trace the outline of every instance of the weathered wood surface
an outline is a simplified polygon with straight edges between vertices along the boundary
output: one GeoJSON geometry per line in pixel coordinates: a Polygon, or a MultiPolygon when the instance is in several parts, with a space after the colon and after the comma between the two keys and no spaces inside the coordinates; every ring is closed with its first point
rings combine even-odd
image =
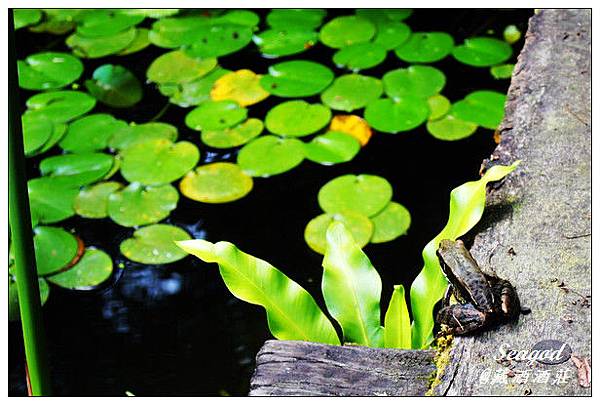
{"type": "Polygon", "coordinates": [[[255,396],[278,395],[293,396],[323,396],[327,395],[352,396],[411,396],[424,395],[428,388],[435,369],[433,362],[434,351],[420,351],[385,349],[376,349],[354,346],[335,346],[295,341],[280,341],[272,340],[266,342],[257,355],[256,370],[251,382],[250,395],[255,396]]]}
{"type": "Polygon", "coordinates": [[[591,63],[591,10],[545,10],[531,18],[525,44],[514,73],[509,91],[505,119],[501,127],[502,141],[490,160],[492,164],[520,159],[522,163],[503,185],[490,194],[484,223],[479,226],[471,251],[479,263],[493,267],[501,277],[512,281],[517,288],[522,304],[531,308],[531,314],[522,317],[516,325],[502,327],[475,337],[456,338],[449,365],[444,371],[441,384],[433,390],[437,395],[590,395],[591,389],[578,385],[575,365],[571,361],[555,366],[518,362],[500,364],[494,360],[499,346],[504,343],[517,350],[531,349],[536,342],[546,339],[555,339],[568,343],[576,355],[591,360],[591,63]],[[555,380],[561,369],[570,377],[565,380],[555,380]],[[546,382],[540,370],[550,370],[550,381],[546,382]],[[486,379],[486,369],[493,373],[491,380],[486,379]],[[501,379],[494,383],[494,372],[501,379]]]}

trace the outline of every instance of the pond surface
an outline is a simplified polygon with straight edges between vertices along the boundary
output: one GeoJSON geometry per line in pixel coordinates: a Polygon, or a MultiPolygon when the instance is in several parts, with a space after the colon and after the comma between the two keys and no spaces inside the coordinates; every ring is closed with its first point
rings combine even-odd
{"type": "MultiPolygon", "coordinates": [[[[190,256],[171,265],[149,266],[129,262],[119,254],[119,244],[132,232],[109,220],[90,220],[74,217],[59,224],[75,233],[87,243],[101,248],[117,260],[116,271],[109,283],[96,291],[70,291],[55,287],[44,310],[55,395],[100,395],[123,396],[127,390],[137,395],[243,395],[247,393],[255,355],[265,340],[270,338],[263,309],[239,301],[226,290],[215,265],[207,265],[190,256]]],[[[343,174],[374,174],[386,178],[394,188],[394,199],[409,209],[413,220],[408,234],[389,243],[369,245],[364,249],[383,279],[382,303],[388,303],[394,284],[403,284],[407,289],[422,266],[421,249],[441,229],[447,220],[450,190],[464,182],[476,179],[481,161],[494,150],[493,131],[480,128],[473,136],[458,142],[442,142],[430,136],[423,125],[415,130],[395,135],[375,133],[366,147],[350,162],[327,167],[306,161],[292,171],[266,179],[257,178],[252,193],[234,203],[211,205],[194,202],[182,196],[167,222],[182,227],[195,237],[212,241],[227,240],[236,244],[244,251],[268,261],[307,289],[322,305],[320,287],[322,258],[305,244],[303,233],[307,222],[321,212],[317,202],[318,189],[329,180],[343,174]]],[[[465,38],[494,30],[498,38],[506,25],[515,24],[524,33],[531,11],[418,10],[405,22],[415,31],[446,31],[459,43],[465,38]]],[[[472,68],[448,57],[432,65],[444,71],[448,79],[443,93],[451,100],[458,100],[478,88],[507,92],[509,80],[493,80],[487,68],[472,68]]],[[[118,110],[98,105],[94,112],[109,112],[118,118],[138,122],[149,121],[169,102],[150,85],[145,85],[145,99],[132,109],[118,110]]],[[[170,105],[159,120],[179,127],[180,139],[193,141],[202,151],[201,164],[212,161],[235,160],[235,153],[211,150],[200,143],[198,134],[184,125],[184,117],[189,110],[170,105]]],[[[24,395],[26,391],[20,324],[9,323],[9,395],[24,395]]],[[[149,63],[166,50],[150,46],[144,51],[128,56],[85,60],[84,78],[90,77],[95,68],[106,63],[120,63],[142,80],[149,63]]],[[[63,37],[31,33],[24,29],[17,31],[18,58],[47,49],[69,52],[63,37]]],[[[262,58],[252,44],[242,51],[219,59],[219,65],[232,70],[247,68],[259,73],[265,72],[274,61],[262,58]]],[[[319,44],[299,56],[331,66],[332,50],[319,44]]],[[[389,51],[386,62],[363,73],[380,78],[388,70],[407,65],[389,51]]],[[[279,99],[273,97],[252,107],[252,115],[261,118],[279,99]]],[[[40,156],[29,160],[29,177],[37,177],[40,156]]],[[[352,13],[352,10],[328,10],[328,18],[352,13]]],[[[22,91],[22,104],[33,92],[22,91]]],[[[263,18],[269,10],[255,10],[263,18]]],[[[522,47],[522,40],[513,46],[516,51],[522,47]]],[[[299,58],[293,55],[276,61],[299,58]]],[[[306,101],[317,102],[315,97],[306,101]]]]}

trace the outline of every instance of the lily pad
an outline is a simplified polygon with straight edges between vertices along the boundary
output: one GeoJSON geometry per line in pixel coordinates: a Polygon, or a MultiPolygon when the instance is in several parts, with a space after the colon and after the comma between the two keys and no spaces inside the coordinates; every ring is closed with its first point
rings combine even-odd
{"type": "Polygon", "coordinates": [[[371,218],[374,226],[374,230],[370,242],[373,243],[382,243],[391,241],[406,233],[411,224],[411,217],[409,211],[402,205],[392,201],[378,214],[371,218]]]}
{"type": "Polygon", "coordinates": [[[240,106],[237,102],[229,100],[223,100],[219,101],[208,101],[201,104],[186,115],[185,120],[186,125],[192,129],[197,130],[219,130],[231,127],[243,121],[247,118],[247,109],[240,106]]]}
{"type": "Polygon", "coordinates": [[[122,156],[122,161],[120,170],[124,178],[130,182],[138,182],[144,185],[158,185],[170,183],[180,178],[193,168],[201,157],[197,147],[192,143],[185,141],[175,143],[166,139],[155,139],[137,143],[127,148],[121,152],[122,156]]]}
{"type": "Polygon", "coordinates": [[[506,99],[506,95],[498,92],[485,90],[479,90],[471,93],[461,100],[453,104],[452,109],[452,113],[455,117],[465,121],[469,121],[489,129],[496,129],[500,124],[504,115],[504,106],[506,99]]]}
{"type": "Polygon", "coordinates": [[[148,34],[149,40],[156,46],[164,48],[178,48],[198,40],[204,26],[210,23],[210,18],[203,16],[196,16],[191,16],[172,18],[162,18],[153,23],[151,31],[148,34]]]}
{"type": "Polygon", "coordinates": [[[342,132],[351,136],[358,140],[361,146],[366,145],[372,136],[372,131],[367,122],[362,118],[356,115],[335,115],[331,121],[329,129],[331,131],[342,132]]]}
{"type": "Polygon", "coordinates": [[[375,8],[370,9],[357,9],[356,14],[362,17],[367,18],[373,21],[402,21],[406,19],[412,15],[413,11],[412,9],[395,9],[375,8]]]}
{"type": "Polygon", "coordinates": [[[83,71],[83,65],[79,59],[72,55],[67,53],[49,52],[43,52],[28,56],[24,61],[18,61],[18,75],[20,87],[29,90],[49,90],[61,88],[77,80],[81,75],[83,71]]]}
{"type": "Polygon", "coordinates": [[[202,58],[192,56],[181,50],[175,50],[161,55],[152,62],[148,69],[146,74],[149,81],[160,84],[171,83],[179,84],[186,83],[199,78],[210,72],[217,65],[217,61],[214,57],[202,58]]]}
{"type": "Polygon", "coordinates": [[[382,46],[376,43],[367,42],[350,45],[340,49],[333,55],[333,62],[339,67],[344,67],[351,70],[356,71],[373,67],[378,65],[384,61],[387,55],[386,49],[382,46]]]}
{"type": "Polygon", "coordinates": [[[118,53],[128,47],[136,38],[136,28],[130,28],[126,30],[113,35],[97,37],[89,37],[76,33],[73,34],[66,39],[66,43],[72,50],[75,55],[84,58],[99,58],[118,53]]]}
{"type": "Polygon", "coordinates": [[[325,134],[317,136],[305,145],[305,155],[307,159],[325,165],[329,165],[347,162],[353,159],[360,150],[360,144],[358,140],[351,135],[341,132],[330,131],[325,134]]]}
{"type": "Polygon", "coordinates": [[[243,171],[247,174],[254,177],[267,177],[283,173],[292,169],[300,164],[303,160],[305,156],[304,151],[304,144],[296,139],[284,138],[268,135],[257,138],[244,146],[240,151],[237,158],[237,162],[243,171]]]}
{"type": "Polygon", "coordinates": [[[202,142],[208,146],[221,149],[241,146],[262,133],[264,125],[261,120],[254,118],[249,118],[249,119],[233,127],[220,130],[208,130],[202,131],[201,136],[202,142]]]}
{"type": "Polygon", "coordinates": [[[504,65],[491,66],[490,71],[491,75],[496,79],[508,79],[512,77],[512,73],[514,69],[515,64],[502,64],[504,65]]]}
{"type": "Polygon", "coordinates": [[[170,124],[159,122],[149,122],[144,124],[130,125],[114,133],[109,139],[108,146],[113,149],[123,150],[139,142],[143,142],[148,140],[161,139],[165,139],[173,141],[177,140],[178,132],[177,128],[170,124]]]}
{"type": "Polygon", "coordinates": [[[30,156],[40,149],[48,140],[52,134],[53,130],[53,122],[42,116],[37,116],[29,114],[25,114],[21,117],[22,121],[22,129],[25,155],[30,156]]]}
{"type": "Polygon", "coordinates": [[[260,51],[265,57],[272,58],[292,55],[303,52],[313,47],[318,41],[318,33],[310,29],[289,27],[269,29],[261,32],[252,37],[253,42],[258,46],[260,51]]]}
{"type": "Polygon", "coordinates": [[[34,229],[34,236],[33,240],[34,244],[37,269],[38,275],[49,275],[57,272],[69,265],[78,254],[79,244],[75,236],[61,228],[45,226],[39,226],[34,229]]]}
{"type": "Polygon", "coordinates": [[[79,187],[75,186],[61,178],[49,177],[42,177],[33,179],[28,181],[28,191],[32,216],[42,223],[54,223],[68,218],[74,215],[73,202],[79,191],[79,187]]]}
{"type": "Polygon", "coordinates": [[[389,182],[385,179],[379,176],[363,174],[363,175],[353,175],[349,174],[335,178],[324,185],[320,190],[318,194],[318,199],[320,207],[327,213],[333,214],[340,213],[346,213],[350,211],[362,214],[365,216],[370,217],[382,211],[388,204],[391,200],[393,191],[389,182]]]}
{"type": "Polygon", "coordinates": [[[253,28],[257,26],[260,22],[260,17],[255,13],[251,11],[247,10],[231,10],[215,19],[220,23],[229,23],[248,27],[253,28]]]}
{"type": "Polygon", "coordinates": [[[78,22],[77,29],[77,34],[88,37],[103,37],[117,34],[140,23],[145,17],[142,15],[137,15],[121,13],[115,10],[107,9],[91,9],[85,11],[82,17],[78,22]]]}
{"type": "Polygon", "coordinates": [[[181,193],[188,198],[205,203],[225,203],[234,201],[242,198],[248,194],[252,189],[253,185],[252,177],[244,173],[238,165],[230,162],[218,162],[200,166],[193,171],[188,173],[183,179],[180,184],[181,193]]]}
{"type": "Polygon", "coordinates": [[[13,9],[14,17],[14,29],[17,30],[26,26],[32,25],[36,23],[41,20],[42,16],[42,12],[37,9],[13,9]]]}
{"type": "Polygon", "coordinates": [[[265,126],[271,133],[283,136],[292,137],[299,137],[309,135],[318,131],[327,125],[331,117],[331,111],[326,107],[320,104],[310,104],[302,100],[294,100],[281,103],[272,108],[267,114],[265,120],[265,126]]]}
{"type": "Polygon", "coordinates": [[[333,48],[342,48],[353,44],[367,42],[375,36],[376,28],[374,24],[368,19],[358,16],[341,16],[333,19],[324,25],[321,29],[319,35],[320,41],[327,46],[333,48]]]}
{"type": "Polygon", "coordinates": [[[412,130],[426,121],[430,113],[427,101],[423,98],[412,96],[405,96],[392,100],[387,98],[377,100],[371,103],[366,107],[364,116],[371,127],[381,132],[390,133],[395,133],[412,130]]]}
{"type": "Polygon", "coordinates": [[[136,104],[142,99],[143,93],[141,85],[138,79],[127,69],[119,65],[106,64],[99,67],[94,71],[92,80],[86,80],[85,85],[89,92],[99,101],[109,106],[120,108],[130,107],[136,104]]]}
{"type": "Polygon", "coordinates": [[[222,100],[232,100],[237,102],[240,106],[244,107],[255,104],[267,98],[270,94],[260,86],[261,75],[257,75],[253,71],[246,69],[242,69],[237,71],[228,73],[224,75],[214,82],[210,95],[212,99],[217,101],[222,100]]]}
{"type": "Polygon", "coordinates": [[[135,30],[135,36],[132,42],[123,49],[116,54],[121,56],[128,55],[135,53],[144,49],[151,44],[148,37],[149,30],[144,28],[139,28],[135,30]]]}
{"type": "MultiPolygon", "coordinates": [[[[13,276],[9,276],[8,303],[8,315],[9,321],[18,321],[20,318],[20,313],[17,287],[16,280],[13,276]]],[[[40,294],[41,305],[44,305],[47,301],[49,297],[50,290],[48,284],[44,278],[38,278],[40,294]]]]}
{"type": "Polygon", "coordinates": [[[326,232],[330,224],[335,221],[343,223],[348,231],[352,234],[354,240],[361,248],[368,244],[373,234],[374,229],[373,224],[369,218],[359,213],[350,211],[350,212],[332,214],[324,213],[312,219],[307,225],[304,232],[304,237],[306,242],[311,249],[320,254],[325,254],[327,246],[326,236],[326,232]]]}
{"type": "Polygon", "coordinates": [[[66,90],[62,91],[56,91],[43,93],[39,93],[31,97],[26,101],[26,105],[33,114],[42,115],[54,122],[67,122],[84,114],[91,110],[96,105],[96,100],[88,94],[77,91],[66,90]]]}
{"type": "Polygon", "coordinates": [[[455,59],[465,64],[478,67],[486,67],[496,65],[504,62],[509,59],[512,54],[512,49],[509,44],[496,38],[482,37],[475,37],[464,40],[464,44],[455,47],[452,52],[455,59]]]}
{"type": "Polygon", "coordinates": [[[306,60],[294,60],[279,63],[269,67],[268,75],[263,76],[260,81],[261,86],[267,91],[272,94],[281,97],[306,97],[318,94],[331,84],[334,78],[334,73],[327,67],[318,63],[306,60]]]}
{"type": "Polygon", "coordinates": [[[513,44],[517,42],[518,42],[521,37],[521,33],[519,29],[514,25],[509,25],[504,29],[503,33],[503,37],[505,41],[509,44],[513,44]]]}
{"type": "Polygon", "coordinates": [[[252,28],[247,26],[227,23],[219,23],[217,24],[212,24],[201,27],[196,31],[197,39],[189,45],[184,47],[186,53],[196,57],[213,58],[224,56],[233,53],[242,49],[252,41],[252,28]]]}
{"type": "Polygon", "coordinates": [[[187,253],[180,249],[173,241],[189,240],[191,237],[187,232],[180,228],[175,226],[163,224],[156,224],[139,229],[135,231],[132,238],[124,240],[120,246],[121,253],[130,260],[144,264],[163,264],[175,262],[187,256],[187,253]]]}
{"type": "Polygon", "coordinates": [[[184,108],[198,105],[210,99],[210,93],[213,86],[218,79],[231,71],[218,66],[211,71],[211,72],[204,76],[187,83],[175,84],[170,83],[159,86],[159,91],[170,98],[170,102],[184,108]]]}
{"type": "Polygon", "coordinates": [[[324,17],[326,16],[326,11],[322,9],[275,9],[270,11],[266,18],[266,21],[268,25],[274,28],[284,28],[294,27],[310,29],[314,29],[320,26],[324,17]]]}
{"type": "Polygon", "coordinates": [[[113,165],[114,159],[112,155],[100,153],[85,152],[81,153],[52,156],[42,160],[39,166],[41,174],[44,176],[58,177],[75,186],[80,186],[92,183],[102,178],[109,172],[113,165]]]}
{"type": "Polygon", "coordinates": [[[428,98],[427,102],[430,110],[430,113],[428,119],[431,120],[436,120],[441,118],[451,109],[451,104],[449,100],[444,96],[440,94],[436,94],[428,98]]]}
{"type": "Polygon", "coordinates": [[[148,18],[158,19],[172,16],[179,13],[180,9],[124,9],[119,12],[129,15],[142,15],[148,18]]]}
{"type": "Polygon", "coordinates": [[[335,110],[340,110],[350,112],[364,107],[371,102],[378,99],[383,91],[383,87],[382,82],[378,79],[373,77],[356,74],[342,75],[335,79],[332,85],[321,94],[321,99],[324,104],[335,110]]]}
{"type": "Polygon", "coordinates": [[[446,78],[443,72],[433,67],[417,65],[398,69],[387,72],[383,77],[384,88],[387,95],[391,98],[398,98],[408,96],[413,96],[427,98],[439,93],[444,87],[446,82],[446,78]]]}
{"type": "Polygon", "coordinates": [[[68,152],[88,152],[105,149],[108,145],[108,140],[117,132],[129,126],[124,121],[119,120],[108,114],[91,114],[78,119],[70,124],[65,135],[61,140],[59,144],[62,149],[68,152]]]}
{"type": "Polygon", "coordinates": [[[108,199],[109,195],[123,187],[122,183],[116,182],[101,182],[93,185],[82,188],[79,192],[74,201],[73,207],[76,213],[81,216],[87,218],[104,218],[108,216],[108,199]]]}
{"type": "Polygon", "coordinates": [[[110,278],[113,268],[113,262],[111,257],[103,251],[95,248],[87,248],[82,257],[72,268],[47,278],[50,282],[63,288],[77,290],[88,290],[101,284],[105,281],[110,278]]]}
{"type": "Polygon", "coordinates": [[[170,184],[154,187],[146,187],[138,183],[132,183],[125,188],[110,194],[108,200],[108,215],[113,221],[122,226],[131,227],[156,223],[169,216],[170,212],[176,208],[179,196],[177,190],[170,184]]]}
{"type": "Polygon", "coordinates": [[[477,129],[477,124],[470,122],[464,121],[451,114],[447,114],[443,118],[432,121],[428,121],[426,126],[429,133],[436,138],[441,140],[452,141],[463,139],[468,137],[475,133],[477,129]]]}
{"type": "Polygon", "coordinates": [[[60,142],[60,141],[66,133],[67,129],[67,124],[63,123],[58,123],[54,122],[53,125],[53,129],[52,133],[50,137],[42,147],[33,154],[34,155],[44,153],[49,150],[55,145],[60,142]]]}
{"type": "Polygon", "coordinates": [[[411,34],[411,30],[409,26],[401,22],[383,20],[383,21],[376,21],[377,30],[377,34],[373,42],[383,47],[384,49],[389,50],[399,47],[407,41],[411,34]]]}
{"type": "Polygon", "coordinates": [[[396,55],[402,60],[409,63],[432,63],[443,59],[452,52],[454,45],[454,39],[449,34],[442,32],[416,32],[411,35],[407,41],[397,48],[395,50],[396,55]]]}

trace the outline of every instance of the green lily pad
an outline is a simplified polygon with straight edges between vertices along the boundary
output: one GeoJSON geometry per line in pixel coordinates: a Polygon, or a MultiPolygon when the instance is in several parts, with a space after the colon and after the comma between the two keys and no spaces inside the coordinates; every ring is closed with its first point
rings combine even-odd
{"type": "Polygon", "coordinates": [[[295,60],[278,63],[269,67],[268,75],[262,77],[260,83],[265,90],[274,95],[281,97],[306,97],[318,94],[331,84],[334,78],[334,73],[327,67],[318,63],[306,60],[295,60]]]}
{"type": "Polygon", "coordinates": [[[158,19],[172,16],[178,14],[180,10],[178,9],[124,9],[119,12],[129,15],[140,15],[144,16],[148,18],[158,19]]]}
{"type": "Polygon", "coordinates": [[[41,20],[42,16],[42,12],[37,9],[13,9],[14,17],[14,29],[17,30],[24,27],[35,24],[41,20]]]}
{"type": "Polygon", "coordinates": [[[328,165],[347,162],[353,159],[360,150],[360,142],[352,136],[342,132],[330,131],[325,134],[317,136],[308,143],[304,145],[306,158],[310,160],[321,164],[328,165]]]}
{"type": "Polygon", "coordinates": [[[382,82],[378,79],[373,77],[356,74],[348,74],[336,78],[331,86],[324,91],[321,95],[322,102],[329,107],[335,110],[340,110],[350,112],[364,107],[373,101],[377,100],[383,91],[383,87],[382,82]]]}
{"type": "Polygon", "coordinates": [[[335,221],[342,222],[346,228],[352,235],[355,241],[361,248],[368,244],[373,234],[373,224],[369,218],[359,213],[350,211],[349,212],[332,214],[324,213],[312,219],[307,225],[304,232],[304,237],[306,242],[311,249],[320,254],[325,254],[327,246],[326,236],[326,232],[330,224],[335,221]]]}
{"type": "Polygon", "coordinates": [[[312,134],[326,126],[331,118],[331,111],[326,107],[320,104],[310,104],[302,100],[294,100],[281,103],[272,108],[267,114],[265,120],[265,126],[271,133],[283,136],[292,137],[299,137],[312,134]]]}
{"type": "Polygon", "coordinates": [[[233,53],[242,49],[252,41],[252,28],[247,26],[225,23],[220,23],[216,24],[212,24],[201,27],[196,31],[197,39],[189,45],[184,46],[185,51],[192,56],[207,58],[213,58],[224,56],[233,53]]]}
{"type": "Polygon", "coordinates": [[[384,49],[389,50],[399,47],[407,41],[411,34],[411,30],[409,26],[401,22],[383,20],[383,21],[376,21],[377,30],[377,34],[373,42],[383,47],[384,49]]]}
{"type": "Polygon", "coordinates": [[[173,241],[189,240],[191,237],[187,232],[180,228],[175,226],[163,224],[156,224],[139,229],[135,231],[132,238],[124,240],[120,246],[120,250],[123,255],[130,260],[138,263],[147,264],[163,264],[175,262],[187,256],[187,253],[180,249],[173,241]]]}
{"type": "Polygon", "coordinates": [[[382,243],[391,241],[406,233],[411,224],[411,217],[409,211],[402,205],[392,201],[378,214],[371,218],[374,226],[374,230],[370,242],[373,243],[382,243]]]}
{"type": "Polygon", "coordinates": [[[86,10],[78,23],[76,32],[80,35],[88,37],[103,37],[117,34],[140,23],[145,17],[142,15],[137,15],[121,13],[115,10],[107,9],[99,9],[91,10],[86,10]]]}
{"type": "Polygon", "coordinates": [[[82,188],[74,200],[73,207],[76,213],[81,216],[87,218],[104,218],[108,216],[108,199],[109,195],[123,187],[122,183],[116,182],[102,182],[82,188]]]}
{"type": "Polygon", "coordinates": [[[202,131],[201,136],[202,142],[208,146],[221,149],[230,148],[241,146],[262,133],[264,125],[261,120],[254,118],[249,118],[249,119],[233,127],[220,130],[208,130],[202,131]]]}
{"type": "Polygon", "coordinates": [[[34,238],[33,238],[38,275],[49,275],[57,272],[69,265],[76,256],[79,248],[79,244],[75,236],[61,228],[45,226],[39,226],[34,229],[34,238]]]}
{"type": "Polygon", "coordinates": [[[388,181],[381,177],[373,175],[353,175],[349,174],[335,178],[324,185],[320,190],[318,194],[319,205],[325,212],[330,214],[343,213],[350,211],[362,214],[365,216],[370,217],[382,211],[388,204],[391,200],[393,191],[392,187],[388,181]]]}
{"type": "Polygon", "coordinates": [[[380,21],[402,21],[406,19],[412,15],[413,11],[412,9],[393,9],[375,8],[373,9],[357,9],[356,14],[362,17],[367,18],[375,22],[380,21]]]}
{"type": "Polygon", "coordinates": [[[127,69],[119,65],[106,64],[99,67],[94,71],[92,80],[86,80],[85,85],[89,92],[99,101],[109,106],[120,108],[130,107],[136,104],[142,99],[143,93],[141,85],[138,79],[127,69]]]}
{"type": "Polygon", "coordinates": [[[176,208],[179,196],[177,190],[170,184],[154,187],[146,187],[138,183],[133,183],[122,189],[110,194],[108,200],[108,215],[113,221],[122,226],[131,227],[156,223],[169,216],[170,212],[176,208]]]}
{"type": "Polygon", "coordinates": [[[121,56],[128,55],[135,53],[144,49],[150,45],[151,43],[148,37],[149,30],[145,28],[139,28],[135,30],[135,36],[132,42],[123,49],[116,53],[121,56]]]}
{"type": "Polygon", "coordinates": [[[72,34],[66,39],[66,43],[72,50],[75,55],[84,58],[99,58],[115,54],[125,49],[136,39],[136,28],[130,28],[126,30],[113,35],[98,37],[89,37],[76,33],[72,34]]]}
{"type": "Polygon", "coordinates": [[[390,71],[383,76],[383,81],[385,92],[390,98],[396,98],[408,96],[427,98],[439,93],[444,87],[446,82],[446,78],[443,72],[433,67],[416,65],[390,71]]]}
{"type": "Polygon", "coordinates": [[[121,175],[130,182],[138,182],[144,185],[158,185],[170,183],[180,178],[193,168],[201,157],[197,147],[192,143],[185,141],[175,143],[166,139],[155,139],[137,143],[129,147],[122,151],[121,175]]]}
{"type": "MultiPolygon", "coordinates": [[[[9,276],[9,288],[8,293],[9,297],[8,304],[8,315],[9,321],[18,321],[20,318],[20,313],[18,295],[18,291],[16,283],[16,280],[13,276],[9,276]]],[[[47,301],[49,297],[50,290],[47,282],[42,278],[38,278],[40,294],[41,305],[44,305],[47,301]]]]}
{"type": "Polygon", "coordinates": [[[374,24],[368,19],[358,16],[341,16],[333,19],[324,25],[321,29],[319,35],[320,41],[327,46],[333,48],[342,48],[353,44],[367,42],[375,36],[376,28],[374,24]]]}
{"type": "Polygon", "coordinates": [[[470,122],[464,121],[450,114],[446,114],[443,118],[432,121],[428,121],[426,126],[429,133],[436,138],[441,140],[452,141],[464,139],[474,134],[477,129],[477,124],[470,122]]]}
{"type": "Polygon", "coordinates": [[[61,178],[51,177],[43,177],[33,179],[28,181],[28,191],[32,216],[42,223],[54,223],[68,218],[74,215],[73,202],[79,191],[79,187],[75,186],[61,178]]]}
{"type": "Polygon", "coordinates": [[[428,98],[427,102],[430,110],[430,114],[429,115],[428,120],[436,120],[443,117],[451,108],[451,104],[449,100],[444,96],[440,94],[436,94],[428,98]]]}
{"type": "Polygon", "coordinates": [[[486,67],[496,65],[504,62],[509,59],[512,54],[512,49],[509,44],[496,38],[480,37],[474,37],[465,40],[464,44],[457,46],[453,49],[452,54],[458,61],[468,65],[479,67],[486,67]]]}
{"type": "Polygon", "coordinates": [[[71,54],[54,52],[43,52],[28,56],[24,61],[18,61],[18,75],[20,87],[29,90],[49,90],[61,88],[77,80],[81,75],[83,71],[83,65],[80,60],[71,54]]]}
{"type": "Polygon", "coordinates": [[[85,152],[81,153],[52,156],[42,160],[39,166],[41,174],[45,176],[59,177],[74,186],[80,186],[92,183],[104,177],[110,170],[114,163],[114,159],[112,155],[100,153],[85,152]]]}
{"type": "Polygon", "coordinates": [[[96,100],[88,94],[77,91],[65,90],[63,91],[56,91],[43,93],[39,93],[29,98],[26,102],[26,106],[30,109],[31,113],[38,115],[42,115],[54,122],[67,122],[84,114],[91,110],[95,106],[96,100]]]}
{"type": "Polygon", "coordinates": [[[144,124],[130,125],[114,133],[109,139],[108,146],[113,149],[122,150],[139,142],[143,142],[148,140],[161,139],[165,139],[175,141],[178,136],[178,132],[177,128],[170,124],[159,122],[149,122],[144,124]]]}
{"type": "Polygon", "coordinates": [[[304,158],[304,144],[296,139],[284,138],[269,135],[259,137],[247,144],[240,150],[237,158],[237,162],[243,171],[249,175],[255,177],[267,177],[283,173],[292,169],[300,164],[304,158]]]}
{"type": "Polygon", "coordinates": [[[172,103],[184,108],[198,105],[211,99],[210,94],[212,87],[217,80],[231,71],[218,66],[209,73],[204,76],[187,83],[173,84],[172,83],[160,85],[158,90],[164,95],[170,97],[169,101],[172,103]]]}
{"type": "Polygon", "coordinates": [[[87,248],[81,259],[71,268],[52,276],[48,277],[48,281],[63,288],[77,290],[87,290],[99,285],[111,277],[113,266],[113,262],[111,257],[103,251],[95,248],[87,248]]]}
{"type": "Polygon", "coordinates": [[[443,59],[452,52],[454,45],[454,39],[449,34],[442,32],[416,32],[411,35],[407,41],[394,50],[399,59],[409,63],[432,63],[443,59]]]}
{"type": "Polygon", "coordinates": [[[160,84],[171,83],[178,84],[190,82],[203,76],[210,72],[217,64],[217,60],[211,57],[207,58],[201,58],[192,56],[181,50],[175,50],[161,55],[153,61],[147,71],[147,77],[149,81],[160,84]]]}
{"type": "Polygon", "coordinates": [[[498,92],[485,90],[480,90],[471,93],[461,100],[453,104],[452,109],[452,113],[455,117],[465,121],[469,121],[477,124],[485,128],[492,129],[496,129],[500,124],[504,115],[504,106],[506,99],[506,95],[498,92]]]}
{"type": "Polygon", "coordinates": [[[266,18],[267,24],[274,28],[281,28],[285,29],[291,27],[295,27],[309,29],[314,29],[320,26],[324,17],[326,16],[326,11],[321,9],[275,9],[270,11],[266,18]]]}
{"type": "Polygon", "coordinates": [[[423,98],[412,96],[405,96],[392,100],[387,98],[377,100],[371,103],[366,107],[364,117],[371,127],[381,132],[390,133],[395,133],[412,130],[426,121],[430,113],[427,101],[423,98]]]}
{"type": "Polygon", "coordinates": [[[283,27],[265,30],[257,34],[252,37],[253,42],[258,46],[261,53],[264,57],[272,58],[292,55],[303,52],[313,47],[318,41],[318,33],[310,29],[290,27],[283,27]]]}
{"type": "Polygon", "coordinates": [[[200,31],[204,25],[210,24],[211,19],[207,17],[195,15],[191,16],[172,18],[161,18],[152,24],[152,28],[148,34],[149,40],[155,45],[162,48],[178,48],[198,40],[200,31]]]}
{"type": "Polygon", "coordinates": [[[192,129],[197,130],[219,130],[231,127],[244,121],[247,117],[247,109],[238,105],[235,101],[225,100],[219,101],[208,101],[201,104],[186,115],[185,120],[186,125],[192,129]]]}
{"type": "Polygon", "coordinates": [[[53,125],[53,129],[52,133],[50,137],[42,147],[34,153],[32,155],[42,154],[49,150],[55,145],[63,138],[66,133],[67,129],[67,124],[54,122],[53,125]]]}
{"type": "Polygon", "coordinates": [[[491,75],[496,79],[508,79],[512,77],[512,73],[514,69],[515,64],[502,64],[504,65],[491,66],[490,71],[491,75]]]}
{"type": "Polygon", "coordinates": [[[367,42],[369,43],[360,43],[347,46],[337,51],[333,57],[333,62],[340,68],[344,67],[354,71],[358,71],[362,69],[367,69],[378,65],[384,61],[387,55],[386,49],[382,46],[376,43],[367,42]]]}
{"type": "Polygon", "coordinates": [[[188,198],[205,203],[225,203],[234,201],[242,198],[248,194],[252,189],[253,183],[252,177],[243,172],[240,167],[236,164],[228,162],[217,162],[199,166],[193,171],[188,173],[182,180],[180,184],[181,193],[188,198]]]}
{"type": "Polygon", "coordinates": [[[85,116],[74,121],[69,125],[66,133],[59,143],[60,147],[67,152],[90,152],[105,149],[108,145],[108,141],[114,134],[123,129],[128,127],[125,121],[119,120],[108,114],[93,114],[85,116]]]}
{"type": "Polygon", "coordinates": [[[52,134],[53,130],[53,122],[42,116],[37,116],[29,114],[25,114],[21,116],[22,122],[22,129],[25,155],[30,156],[40,149],[48,140],[52,134]]]}
{"type": "Polygon", "coordinates": [[[514,25],[509,25],[504,29],[503,33],[503,37],[505,41],[509,44],[513,44],[517,42],[518,42],[521,37],[521,33],[519,29],[514,25]]]}
{"type": "Polygon", "coordinates": [[[260,17],[255,13],[251,11],[247,10],[231,10],[216,18],[216,21],[220,23],[229,23],[237,25],[245,26],[251,28],[256,27],[260,22],[260,17]]]}

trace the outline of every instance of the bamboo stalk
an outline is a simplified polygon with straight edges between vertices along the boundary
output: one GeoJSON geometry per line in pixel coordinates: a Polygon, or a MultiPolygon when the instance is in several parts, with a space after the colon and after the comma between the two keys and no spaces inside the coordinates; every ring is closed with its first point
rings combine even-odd
{"type": "Polygon", "coordinates": [[[32,395],[37,396],[50,395],[50,385],[47,356],[45,348],[44,331],[38,279],[35,258],[25,167],[25,162],[21,120],[18,108],[19,104],[17,66],[14,29],[13,10],[11,8],[8,14],[8,41],[9,53],[8,57],[9,89],[9,138],[8,145],[9,157],[8,161],[9,169],[9,218],[15,261],[15,271],[27,366],[31,388],[32,395]]]}

